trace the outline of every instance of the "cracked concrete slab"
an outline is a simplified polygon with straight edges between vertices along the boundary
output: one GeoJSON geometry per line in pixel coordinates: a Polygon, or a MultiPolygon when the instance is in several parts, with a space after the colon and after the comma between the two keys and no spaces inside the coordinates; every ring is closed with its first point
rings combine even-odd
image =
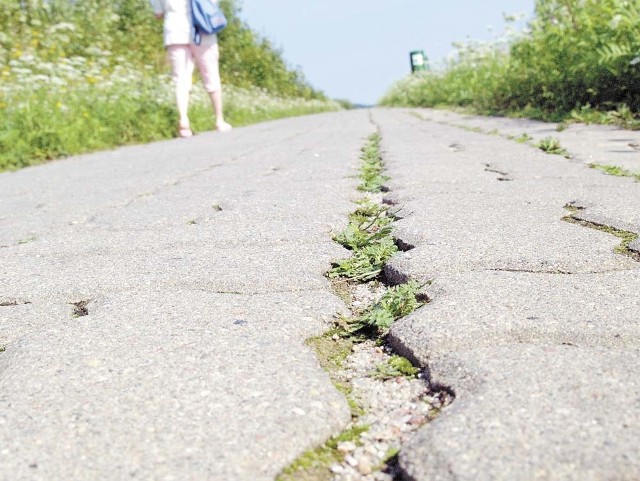
{"type": "Polygon", "coordinates": [[[0,175],[0,300],[0,340],[7,349],[0,353],[0,461],[3,476],[16,480],[87,479],[150,479],[271,480],[297,456],[343,428],[351,418],[346,401],[334,388],[304,340],[330,327],[331,316],[345,309],[323,275],[334,258],[346,255],[331,239],[331,230],[346,223],[356,182],[353,175],[364,140],[375,130],[365,110],[279,121],[232,131],[229,135],[203,134],[188,140],[176,140],[93,154],[0,175]],[[32,304],[13,303],[17,298],[32,304]]]}
{"type": "MultiPolygon", "coordinates": [[[[574,159],[544,154],[540,150],[497,136],[470,131],[479,124],[485,133],[497,128],[501,134],[518,132],[528,122],[506,119],[471,119],[455,114],[421,110],[424,120],[406,111],[383,110],[373,113],[383,132],[383,147],[392,180],[387,201],[403,208],[393,233],[401,243],[414,248],[396,256],[384,270],[391,281],[400,282],[410,278],[433,282],[426,290],[432,302],[392,326],[389,340],[397,350],[427,367],[431,384],[450,388],[457,397],[436,421],[426,426],[401,454],[400,465],[411,481],[458,480],[568,480],[638,479],[640,472],[636,446],[640,443],[639,386],[634,375],[640,364],[640,263],[615,251],[623,241],[608,233],[563,221],[568,214],[636,232],[640,202],[640,183],[605,175],[584,165],[586,151],[578,149],[574,159]],[[565,205],[581,208],[569,212],[565,205]],[[465,123],[465,129],[452,126],[465,123]]],[[[599,145],[603,130],[598,128],[591,139],[590,128],[580,128],[586,140],[581,147],[617,166],[622,158],[599,145]]],[[[556,127],[536,124],[537,136],[548,136],[556,127]]],[[[575,144],[562,142],[570,151],[575,144]]]]}
{"type": "Polygon", "coordinates": [[[442,275],[426,290],[432,300],[430,304],[395,323],[391,330],[392,344],[401,351],[421,360],[434,359],[452,352],[517,344],[569,344],[577,346],[640,347],[640,268],[632,271],[569,275],[550,275],[542,273],[522,273],[487,271],[442,275]]]}
{"type": "Polygon", "coordinates": [[[269,294],[254,296],[212,294],[200,291],[160,290],[123,292],[88,304],[88,315],[45,327],[20,339],[2,355],[0,415],[3,472],[13,479],[273,479],[303,446],[322,442],[329,431],[339,430],[351,416],[342,396],[331,385],[311,350],[300,348],[306,337],[322,333],[326,322],[340,307],[340,302],[326,291],[297,294],[269,294]]]}
{"type": "Polygon", "coordinates": [[[640,385],[636,376],[640,365],[640,353],[638,349],[579,348],[570,346],[534,346],[516,345],[456,352],[431,364],[434,380],[456,388],[456,399],[436,420],[418,434],[401,454],[401,462],[410,480],[451,481],[571,480],[580,481],[619,480],[630,481],[640,478],[640,459],[637,446],[640,435],[640,385]]]}

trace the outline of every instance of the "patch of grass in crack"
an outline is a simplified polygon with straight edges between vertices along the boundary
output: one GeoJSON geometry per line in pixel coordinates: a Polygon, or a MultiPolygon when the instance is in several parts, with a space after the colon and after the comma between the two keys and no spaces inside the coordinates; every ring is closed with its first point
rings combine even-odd
{"type": "Polygon", "coordinates": [[[618,166],[592,163],[588,167],[595,169],[600,170],[608,175],[624,177],[629,177],[633,178],[640,183],[640,174],[634,173],[628,170],[618,166]]]}
{"type": "Polygon", "coordinates": [[[375,193],[382,192],[384,184],[390,178],[382,174],[384,166],[380,149],[381,137],[379,133],[375,133],[370,136],[366,145],[362,148],[361,155],[362,164],[359,175],[361,183],[357,188],[361,191],[375,193]]]}
{"type": "Polygon", "coordinates": [[[276,478],[276,481],[327,481],[331,478],[331,474],[328,468],[333,464],[341,461],[344,456],[337,448],[341,443],[350,441],[359,444],[360,435],[368,430],[369,426],[355,426],[330,439],[326,444],[318,448],[306,452],[302,455],[291,465],[283,470],[281,474],[276,478]]]}
{"type": "Polygon", "coordinates": [[[533,140],[533,137],[526,133],[524,133],[519,136],[520,137],[516,137],[512,140],[514,140],[519,143],[527,143],[533,140]]]}
{"type": "MultiPolygon", "coordinates": [[[[336,327],[322,335],[306,341],[315,351],[321,367],[329,374],[337,390],[344,394],[351,411],[352,422],[350,427],[321,446],[304,453],[278,476],[277,481],[327,481],[332,478],[331,465],[342,462],[345,455],[338,448],[341,442],[350,441],[360,445],[360,436],[370,428],[366,425],[358,424],[365,411],[353,394],[353,388],[348,381],[344,381],[336,374],[344,369],[344,364],[356,344],[372,339],[382,342],[382,336],[395,320],[413,311],[423,303],[418,293],[422,286],[415,282],[392,287],[371,307],[360,312],[353,318],[341,318],[336,320],[336,327]]],[[[334,291],[350,306],[351,301],[350,285],[371,281],[379,277],[385,264],[399,250],[392,236],[392,225],[398,211],[392,211],[390,206],[376,204],[368,198],[358,202],[358,207],[349,217],[349,224],[342,232],[333,236],[334,240],[353,252],[351,257],[334,263],[327,276],[331,279],[334,291]]],[[[362,151],[361,183],[359,190],[372,193],[381,192],[388,177],[382,175],[384,166],[380,150],[380,134],[373,134],[362,151]]],[[[386,364],[380,365],[372,375],[385,379],[404,376],[415,376],[418,371],[407,359],[394,355],[386,364]]]]}
{"type": "Polygon", "coordinates": [[[568,203],[565,207],[571,214],[563,218],[564,221],[603,232],[617,237],[621,239],[621,243],[613,249],[615,253],[627,256],[639,262],[640,262],[640,252],[631,249],[630,247],[631,243],[637,240],[640,236],[636,233],[601,224],[599,224],[579,219],[573,216],[579,211],[583,210],[568,203]]]}
{"type": "Polygon", "coordinates": [[[345,247],[351,250],[357,250],[373,244],[391,236],[393,218],[388,208],[368,201],[362,203],[356,211],[350,215],[350,221],[346,228],[341,233],[334,235],[333,239],[345,247]]]}
{"type": "Polygon", "coordinates": [[[351,352],[355,341],[343,335],[344,331],[338,328],[334,328],[323,335],[309,339],[306,344],[313,347],[319,360],[321,366],[326,372],[333,373],[343,368],[343,363],[351,352]]]}
{"type": "Polygon", "coordinates": [[[389,358],[387,362],[380,364],[376,367],[376,371],[373,375],[375,378],[384,380],[402,377],[412,378],[418,375],[421,370],[417,368],[406,358],[398,355],[394,355],[389,358]]]}
{"type": "Polygon", "coordinates": [[[540,141],[537,145],[539,149],[549,154],[557,155],[561,155],[567,158],[571,158],[569,154],[561,145],[559,140],[555,138],[551,137],[546,137],[540,141]]]}
{"type": "Polygon", "coordinates": [[[375,336],[380,336],[384,335],[395,321],[411,313],[426,303],[426,300],[420,296],[420,291],[424,286],[416,281],[408,281],[410,282],[389,288],[385,294],[372,306],[359,316],[352,319],[347,320],[349,333],[370,333],[375,336]]]}
{"type": "Polygon", "coordinates": [[[377,205],[368,200],[361,203],[357,210],[350,217],[350,221],[346,228],[341,233],[334,235],[334,240],[353,252],[350,258],[335,261],[328,275],[331,279],[342,278],[360,282],[364,282],[374,279],[379,276],[386,262],[399,250],[391,234],[392,230],[391,225],[395,217],[388,206],[377,205]]]}

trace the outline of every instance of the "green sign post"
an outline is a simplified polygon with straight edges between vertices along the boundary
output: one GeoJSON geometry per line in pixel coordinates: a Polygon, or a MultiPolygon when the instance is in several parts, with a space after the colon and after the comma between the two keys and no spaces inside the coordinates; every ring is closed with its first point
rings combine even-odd
{"type": "Polygon", "coordinates": [[[428,59],[423,50],[417,50],[410,52],[410,57],[412,73],[419,71],[423,71],[427,70],[427,65],[428,59]]]}

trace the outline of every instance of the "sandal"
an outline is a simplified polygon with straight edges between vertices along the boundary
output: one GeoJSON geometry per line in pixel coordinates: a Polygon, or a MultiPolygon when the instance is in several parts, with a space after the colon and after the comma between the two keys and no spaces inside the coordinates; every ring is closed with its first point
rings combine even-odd
{"type": "Polygon", "coordinates": [[[188,138],[193,136],[193,132],[189,126],[184,126],[180,125],[178,131],[179,137],[184,138],[188,138]]]}

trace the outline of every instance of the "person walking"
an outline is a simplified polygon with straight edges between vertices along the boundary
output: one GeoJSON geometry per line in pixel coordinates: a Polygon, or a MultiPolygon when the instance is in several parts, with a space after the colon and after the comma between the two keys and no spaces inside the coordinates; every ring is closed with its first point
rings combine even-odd
{"type": "Polygon", "coordinates": [[[163,20],[163,38],[171,66],[179,118],[178,132],[180,137],[189,137],[193,135],[188,116],[188,108],[190,93],[192,87],[194,63],[198,66],[205,88],[211,100],[215,114],[217,131],[226,132],[231,130],[232,126],[224,120],[223,110],[222,91],[219,69],[219,48],[216,34],[202,35],[200,46],[194,43],[194,30],[192,19],[190,0],[150,0],[156,18],[163,20]]]}

